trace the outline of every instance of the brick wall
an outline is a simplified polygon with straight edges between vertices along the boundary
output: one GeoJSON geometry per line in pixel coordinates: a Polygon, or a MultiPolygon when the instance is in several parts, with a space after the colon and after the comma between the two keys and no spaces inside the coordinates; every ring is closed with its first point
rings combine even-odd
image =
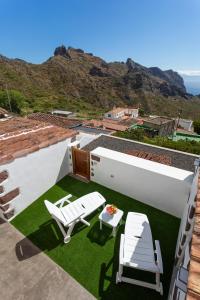
{"type": "Polygon", "coordinates": [[[5,219],[9,219],[13,216],[14,216],[15,211],[14,210],[10,204],[11,201],[17,197],[20,193],[20,192],[19,188],[16,188],[6,193],[4,193],[5,191],[5,189],[3,185],[5,180],[8,179],[9,179],[9,175],[7,171],[5,170],[1,172],[0,173],[0,209],[5,219]]]}
{"type": "Polygon", "coordinates": [[[0,184],[8,178],[8,173],[5,169],[4,171],[0,172],[0,184]]]}

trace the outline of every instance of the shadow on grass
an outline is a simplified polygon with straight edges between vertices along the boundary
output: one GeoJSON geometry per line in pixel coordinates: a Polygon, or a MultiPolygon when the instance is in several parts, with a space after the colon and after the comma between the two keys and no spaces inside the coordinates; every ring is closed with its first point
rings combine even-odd
{"type": "Polygon", "coordinates": [[[50,220],[46,222],[39,226],[38,230],[37,230],[26,236],[26,237],[16,244],[15,249],[16,255],[19,261],[24,260],[29,258],[43,251],[49,251],[55,248],[62,243],[63,243],[63,238],[61,233],[55,221],[50,220]]]}
{"type": "Polygon", "coordinates": [[[98,220],[92,227],[88,233],[87,236],[90,240],[92,243],[96,243],[102,246],[104,246],[106,242],[112,238],[111,233],[112,235],[112,229],[107,227],[104,224],[102,230],[100,230],[100,224],[98,220]]]}
{"type": "MultiPolygon", "coordinates": [[[[141,299],[165,299],[160,294],[155,291],[145,288],[125,283],[120,283],[116,284],[116,274],[118,270],[119,264],[119,255],[120,241],[121,235],[125,229],[123,225],[118,228],[117,235],[115,239],[115,243],[113,255],[109,262],[103,262],[101,265],[99,279],[99,288],[98,293],[101,300],[107,300],[136,299],[140,300],[141,299]]],[[[153,274],[128,268],[124,268],[124,275],[133,278],[140,280],[148,281],[153,283],[155,281],[155,277],[153,274]]]]}
{"type": "MultiPolygon", "coordinates": [[[[116,296],[117,296],[116,291],[117,288],[116,283],[116,273],[118,268],[119,256],[120,237],[124,230],[124,226],[122,225],[118,227],[117,234],[115,238],[115,243],[113,256],[108,263],[102,263],[101,266],[99,280],[99,289],[98,294],[99,292],[100,299],[117,299],[116,296]],[[112,270],[111,275],[107,274],[110,272],[110,268],[112,268],[112,270]],[[107,287],[104,286],[108,285],[107,286],[107,287]]],[[[121,290],[118,295],[120,299],[121,297],[121,290]]]]}
{"type": "MultiPolygon", "coordinates": [[[[65,246],[64,239],[62,234],[55,220],[51,219],[40,225],[37,230],[28,235],[19,242],[16,244],[15,249],[16,255],[19,261],[21,261],[29,258],[41,252],[48,252],[55,248],[59,246],[65,246]]],[[[81,231],[87,226],[80,222],[75,225],[75,226],[71,236],[72,237],[77,234],[81,231]]],[[[92,213],[91,218],[88,218],[89,221],[94,215],[92,213]]],[[[65,228],[66,233],[68,229],[69,228],[65,228]]]]}

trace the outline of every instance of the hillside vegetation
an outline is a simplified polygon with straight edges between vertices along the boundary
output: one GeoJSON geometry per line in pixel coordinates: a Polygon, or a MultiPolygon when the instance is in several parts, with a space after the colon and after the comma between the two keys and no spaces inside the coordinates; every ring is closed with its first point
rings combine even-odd
{"type": "Polygon", "coordinates": [[[146,143],[158,146],[181,151],[195,154],[199,155],[200,153],[200,142],[194,141],[182,140],[174,141],[171,139],[167,137],[163,137],[157,136],[153,138],[148,137],[143,129],[132,129],[132,130],[121,132],[117,132],[115,135],[119,137],[135,140],[146,143]]]}
{"type": "Polygon", "coordinates": [[[52,56],[45,62],[41,64],[33,64],[17,59],[9,59],[0,55],[0,105],[9,109],[7,89],[10,95],[12,109],[24,114],[35,111],[46,111],[56,108],[72,110],[83,116],[100,116],[103,112],[112,107],[121,105],[132,106],[140,103],[146,113],[157,113],[170,116],[176,116],[179,110],[182,109],[182,116],[197,119],[200,113],[200,98],[189,95],[186,92],[183,80],[177,73],[171,70],[163,71],[158,68],[147,68],[136,63],[130,59],[125,62],[119,62],[107,63],[102,59],[80,49],[68,48],[67,50],[64,46],[57,48],[52,56]],[[16,102],[18,107],[16,110],[16,102]]]}

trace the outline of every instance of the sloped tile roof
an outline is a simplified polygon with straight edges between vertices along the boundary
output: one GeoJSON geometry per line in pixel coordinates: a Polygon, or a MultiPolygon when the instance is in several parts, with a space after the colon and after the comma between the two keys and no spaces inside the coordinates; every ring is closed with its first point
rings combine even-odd
{"type": "Polygon", "coordinates": [[[28,115],[28,118],[34,120],[40,121],[55,125],[60,127],[67,128],[72,128],[80,125],[83,123],[79,120],[73,119],[68,119],[68,118],[55,115],[51,114],[41,113],[37,112],[39,113],[35,113],[28,115]]]}
{"type": "Polygon", "coordinates": [[[173,119],[164,117],[156,117],[152,118],[148,117],[150,118],[144,118],[144,122],[150,123],[153,124],[160,125],[170,122],[174,121],[173,119]]]}
{"type": "Polygon", "coordinates": [[[8,111],[4,109],[1,107],[0,108],[0,114],[8,114],[8,111]]]}
{"type": "Polygon", "coordinates": [[[40,149],[57,143],[68,138],[73,137],[76,133],[75,131],[68,129],[63,129],[63,128],[37,121],[31,120],[24,118],[13,118],[0,122],[0,164],[4,164],[9,162],[17,158],[39,150],[40,149]]]}
{"type": "Polygon", "coordinates": [[[119,122],[117,121],[104,119],[102,120],[97,120],[93,119],[95,120],[84,121],[85,125],[89,126],[98,127],[106,128],[107,129],[117,131],[124,131],[128,129],[129,128],[128,126],[119,124],[119,122]]]}
{"type": "Polygon", "coordinates": [[[138,150],[129,150],[125,152],[127,153],[127,154],[135,156],[141,158],[149,160],[160,163],[167,165],[171,165],[171,158],[169,156],[165,155],[159,155],[154,153],[138,150]]]}
{"type": "Polygon", "coordinates": [[[102,147],[120,152],[125,153],[128,151],[136,150],[140,152],[144,152],[149,153],[154,155],[155,154],[159,156],[165,157],[169,157],[171,161],[171,166],[190,171],[194,172],[194,162],[197,157],[198,159],[198,155],[196,155],[179,151],[164,148],[156,146],[135,141],[116,137],[112,136],[101,135],[101,136],[94,140],[83,148],[83,150],[90,151],[94,150],[98,147],[102,147]]]}
{"type": "Polygon", "coordinates": [[[198,190],[196,198],[195,222],[193,233],[191,248],[190,257],[191,257],[190,262],[189,270],[188,285],[188,290],[187,299],[189,300],[196,299],[200,299],[200,176],[199,174],[198,185],[198,190]]]}

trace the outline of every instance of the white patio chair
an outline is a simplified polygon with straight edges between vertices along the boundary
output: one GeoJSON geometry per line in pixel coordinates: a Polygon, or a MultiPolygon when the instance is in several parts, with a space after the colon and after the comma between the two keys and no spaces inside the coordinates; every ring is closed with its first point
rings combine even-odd
{"type": "Polygon", "coordinates": [[[124,282],[141,286],[157,290],[162,296],[163,292],[162,282],[161,284],[160,280],[160,276],[163,272],[163,267],[161,254],[159,241],[155,240],[155,250],[154,250],[152,238],[151,230],[148,219],[146,215],[137,213],[129,212],[127,216],[125,227],[125,233],[121,235],[120,246],[119,265],[119,269],[116,276],[116,283],[120,282],[124,282]],[[128,267],[144,271],[155,273],[155,284],[126,277],[122,276],[124,267],[128,267]]]}
{"type": "Polygon", "coordinates": [[[85,220],[85,217],[97,210],[100,206],[104,206],[106,201],[104,197],[100,193],[96,192],[91,193],[83,196],[72,202],[68,199],[72,197],[71,194],[61,199],[54,204],[46,200],[44,202],[48,210],[52,217],[57,223],[64,237],[64,243],[68,243],[71,238],[71,234],[76,223],[81,222],[90,227],[90,223],[85,220]],[[64,227],[68,228],[67,232],[65,231],[64,227]],[[65,202],[68,204],[64,206],[65,202]]]}

